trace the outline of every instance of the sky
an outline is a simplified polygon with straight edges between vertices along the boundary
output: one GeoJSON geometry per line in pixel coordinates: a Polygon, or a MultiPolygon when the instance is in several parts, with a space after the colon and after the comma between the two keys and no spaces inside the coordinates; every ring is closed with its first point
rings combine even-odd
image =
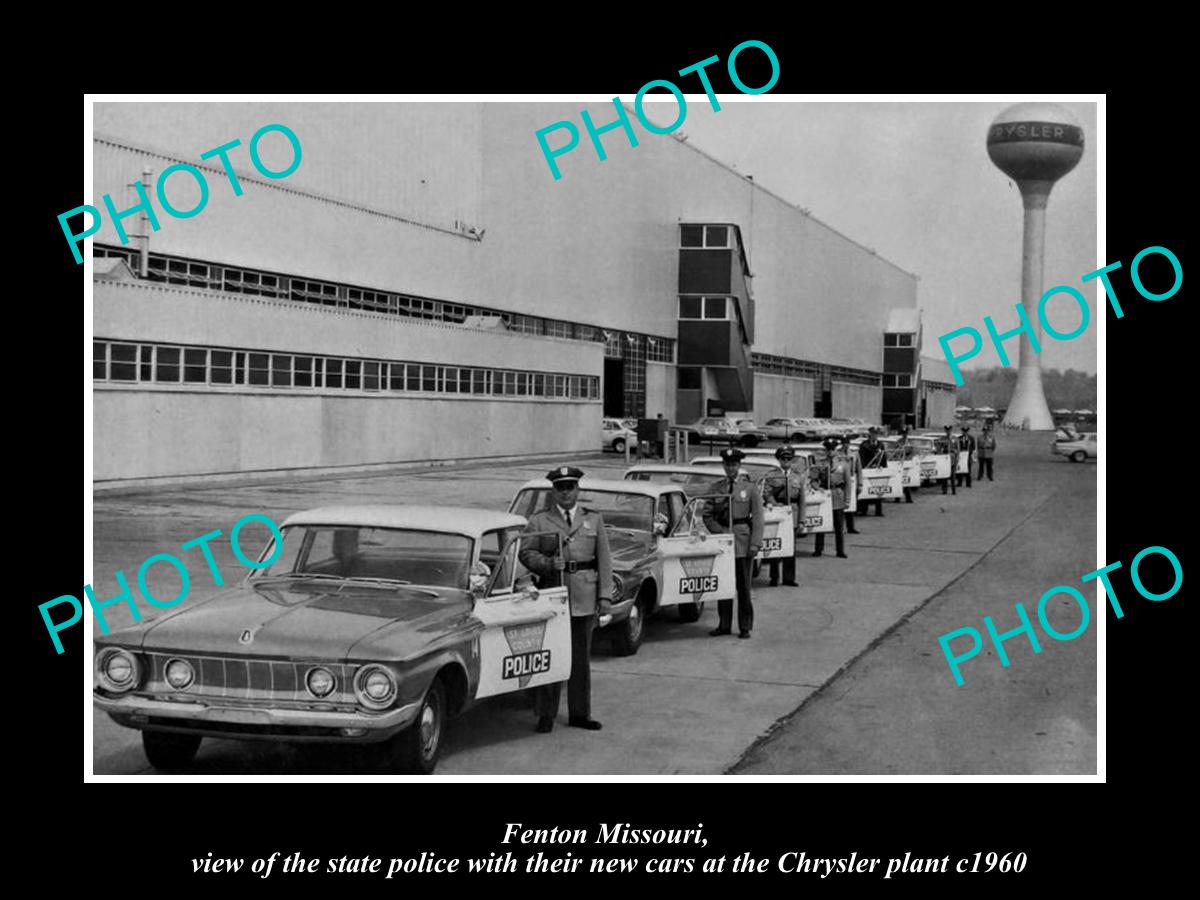
{"type": "MultiPolygon", "coordinates": [[[[679,130],[692,143],[788,201],[811,210],[811,214],[919,277],[918,297],[925,328],[924,355],[941,355],[937,336],[969,324],[985,335],[984,350],[963,369],[1001,364],[984,332],[983,317],[990,314],[1001,332],[1018,325],[1014,305],[1020,302],[1022,206],[1018,189],[988,158],[985,142],[989,124],[1010,102],[834,103],[792,102],[744,102],[722,95],[720,111],[713,112],[703,95],[689,97],[688,114],[679,130]]],[[[1044,286],[1069,285],[1081,290],[1091,306],[1092,322],[1082,336],[1067,342],[1043,340],[1042,367],[1096,372],[1096,281],[1083,285],[1080,277],[1111,261],[1096,259],[1097,212],[1096,103],[1061,103],[1084,125],[1085,151],[1078,165],[1055,185],[1047,207],[1044,286]]],[[[1060,297],[1048,305],[1048,318],[1058,331],[1069,332],[1079,325],[1079,308],[1060,297]]],[[[677,111],[674,103],[645,107],[654,119],[669,122],[677,111]]],[[[1018,352],[1015,338],[1004,344],[1015,367],[1018,352]]]]}

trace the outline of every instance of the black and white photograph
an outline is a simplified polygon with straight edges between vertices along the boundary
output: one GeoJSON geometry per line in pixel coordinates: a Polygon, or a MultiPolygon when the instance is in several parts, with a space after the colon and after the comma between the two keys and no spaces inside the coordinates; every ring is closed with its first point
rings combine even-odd
{"type": "MultiPolygon", "coordinates": [[[[62,212],[63,249],[90,276],[91,584],[76,600],[43,609],[49,640],[85,627],[91,636],[89,780],[213,779],[236,776],[707,778],[801,776],[1098,776],[1098,621],[1106,615],[1096,511],[1105,407],[1098,386],[1098,329],[1109,305],[1101,259],[1103,95],[862,97],[773,95],[758,71],[714,95],[692,73],[618,99],[95,96],[90,104],[91,176],[86,207],[62,212]]],[[[1133,262],[1147,293],[1168,294],[1178,259],[1160,247],[1133,262]]]]}

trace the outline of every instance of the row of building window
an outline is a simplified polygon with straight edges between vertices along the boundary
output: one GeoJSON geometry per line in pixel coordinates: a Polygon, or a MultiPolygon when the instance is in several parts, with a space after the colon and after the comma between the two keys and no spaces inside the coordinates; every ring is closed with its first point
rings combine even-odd
{"type": "Polygon", "coordinates": [[[884,374],[882,383],[884,388],[913,388],[913,374],[884,374]]]}
{"type": "Polygon", "coordinates": [[[680,224],[680,248],[685,249],[727,249],[731,247],[731,228],[727,225],[680,224]]]}
{"type": "Polygon", "coordinates": [[[911,333],[885,333],[884,338],[884,347],[914,347],[915,335],[911,333]]]}
{"type": "Polygon", "coordinates": [[[575,375],[388,360],[319,356],[221,348],[98,340],[93,342],[93,378],[99,382],[326,389],[373,392],[382,391],[599,400],[601,382],[597,376],[575,375]]]}
{"type": "Polygon", "coordinates": [[[760,353],[752,353],[752,364],[755,371],[770,374],[812,378],[817,382],[816,387],[820,390],[830,390],[831,381],[845,382],[875,386],[879,386],[881,382],[880,374],[868,371],[760,353]]]}
{"type": "MultiPolygon", "coordinates": [[[[628,340],[645,343],[647,359],[662,362],[674,362],[674,339],[602,329],[595,326],[374,290],[347,285],[320,281],[151,253],[148,257],[147,278],[156,282],[344,308],[461,324],[470,316],[492,316],[502,318],[511,331],[584,341],[601,342],[628,340]]],[[[139,255],[136,249],[93,245],[93,255],[98,258],[123,258],[136,275],[139,271],[139,255]]]]}
{"type": "Polygon", "coordinates": [[[678,318],[683,319],[726,320],[731,319],[730,306],[733,298],[721,297],[680,296],[678,318]]]}

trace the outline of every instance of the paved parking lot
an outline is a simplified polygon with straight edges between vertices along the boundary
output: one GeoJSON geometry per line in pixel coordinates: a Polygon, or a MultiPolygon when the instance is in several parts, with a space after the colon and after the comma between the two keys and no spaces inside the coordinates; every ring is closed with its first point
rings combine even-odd
{"type": "MultiPolygon", "coordinates": [[[[1096,465],[1075,465],[1048,455],[1049,435],[1001,435],[996,481],[944,498],[937,489],[919,491],[913,504],[885,504],[885,517],[859,517],[860,536],[848,536],[848,558],[799,559],[797,588],[756,586],[753,640],[708,638],[717,613],[710,605],[700,622],[684,625],[669,615],[649,621],[646,641],[636,657],[614,657],[600,641],[593,658],[593,715],[605,725],[598,734],[559,726],[551,735],[535,735],[533,714],[519,695],[485,702],[451,724],[437,774],[748,774],[894,772],[1031,772],[1087,774],[1095,771],[1095,625],[1074,643],[1045,642],[1040,656],[1010,640],[1011,669],[1002,669],[990,651],[965,665],[966,686],[956,688],[937,644],[938,634],[993,616],[1004,624],[1018,599],[1030,606],[1049,585],[1074,582],[1095,567],[1096,465]]],[[[259,485],[194,488],[95,497],[94,585],[99,598],[117,593],[113,571],[135,572],[141,560],[220,527],[224,535],[212,546],[227,582],[245,574],[228,547],[228,528],[246,513],[265,513],[277,521],[297,510],[333,503],[434,503],[504,509],[520,483],[543,474],[554,460],[259,485]]],[[[198,773],[347,773],[359,770],[361,750],[205,739],[193,768],[198,773]]],[[[152,773],[141,751],[139,735],[95,714],[93,741],[96,773],[152,773]]],[[[625,461],[611,454],[572,460],[591,475],[619,477],[625,461]]],[[[193,591],[213,592],[209,578],[193,567],[193,591]]]]}

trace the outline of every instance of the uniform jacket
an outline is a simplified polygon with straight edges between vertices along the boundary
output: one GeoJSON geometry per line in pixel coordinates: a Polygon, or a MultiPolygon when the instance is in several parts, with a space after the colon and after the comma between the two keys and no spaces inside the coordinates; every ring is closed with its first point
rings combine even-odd
{"type": "Polygon", "coordinates": [[[990,459],[994,457],[996,446],[996,440],[994,436],[991,432],[985,432],[980,437],[977,444],[978,456],[981,459],[990,459]]]}
{"type": "Polygon", "coordinates": [[[790,505],[793,509],[794,524],[797,531],[803,529],[803,516],[807,478],[805,474],[799,473],[794,467],[787,472],[777,471],[769,473],[760,480],[764,500],[775,505],[790,505]]]}
{"type": "Polygon", "coordinates": [[[952,436],[947,439],[949,457],[950,455],[950,465],[952,474],[957,472],[958,466],[959,452],[962,449],[958,438],[952,436]]]}
{"type": "Polygon", "coordinates": [[[557,506],[534,514],[530,517],[526,532],[551,532],[524,541],[519,555],[521,563],[539,576],[539,583],[542,588],[560,586],[565,578],[572,616],[586,616],[597,612],[599,598],[612,599],[613,579],[611,556],[607,535],[601,515],[577,505],[574,512],[575,525],[569,528],[557,506]],[[581,562],[596,561],[596,569],[582,569],[574,573],[555,571],[553,560],[558,551],[557,533],[562,535],[564,560],[581,562]]]}
{"type": "Polygon", "coordinates": [[[821,487],[831,491],[832,499],[833,510],[844,510],[847,506],[846,490],[847,486],[847,464],[843,459],[835,457],[831,468],[828,462],[814,466],[814,480],[821,487]]]}
{"type": "Polygon", "coordinates": [[[722,478],[711,487],[710,492],[724,496],[710,499],[705,505],[704,523],[711,533],[733,533],[735,540],[735,554],[738,558],[756,555],[761,545],[764,526],[763,505],[758,489],[753,482],[742,480],[731,483],[728,478],[722,478]],[[733,524],[734,519],[751,519],[749,524],[741,523],[733,524]]]}
{"type": "Polygon", "coordinates": [[[872,444],[869,440],[863,442],[860,446],[858,452],[862,468],[879,467],[883,467],[887,464],[885,449],[882,443],[877,441],[872,444]]]}
{"type": "Polygon", "coordinates": [[[968,453],[968,460],[970,461],[977,451],[977,442],[975,437],[969,433],[960,437],[960,450],[966,450],[968,453]]]}

